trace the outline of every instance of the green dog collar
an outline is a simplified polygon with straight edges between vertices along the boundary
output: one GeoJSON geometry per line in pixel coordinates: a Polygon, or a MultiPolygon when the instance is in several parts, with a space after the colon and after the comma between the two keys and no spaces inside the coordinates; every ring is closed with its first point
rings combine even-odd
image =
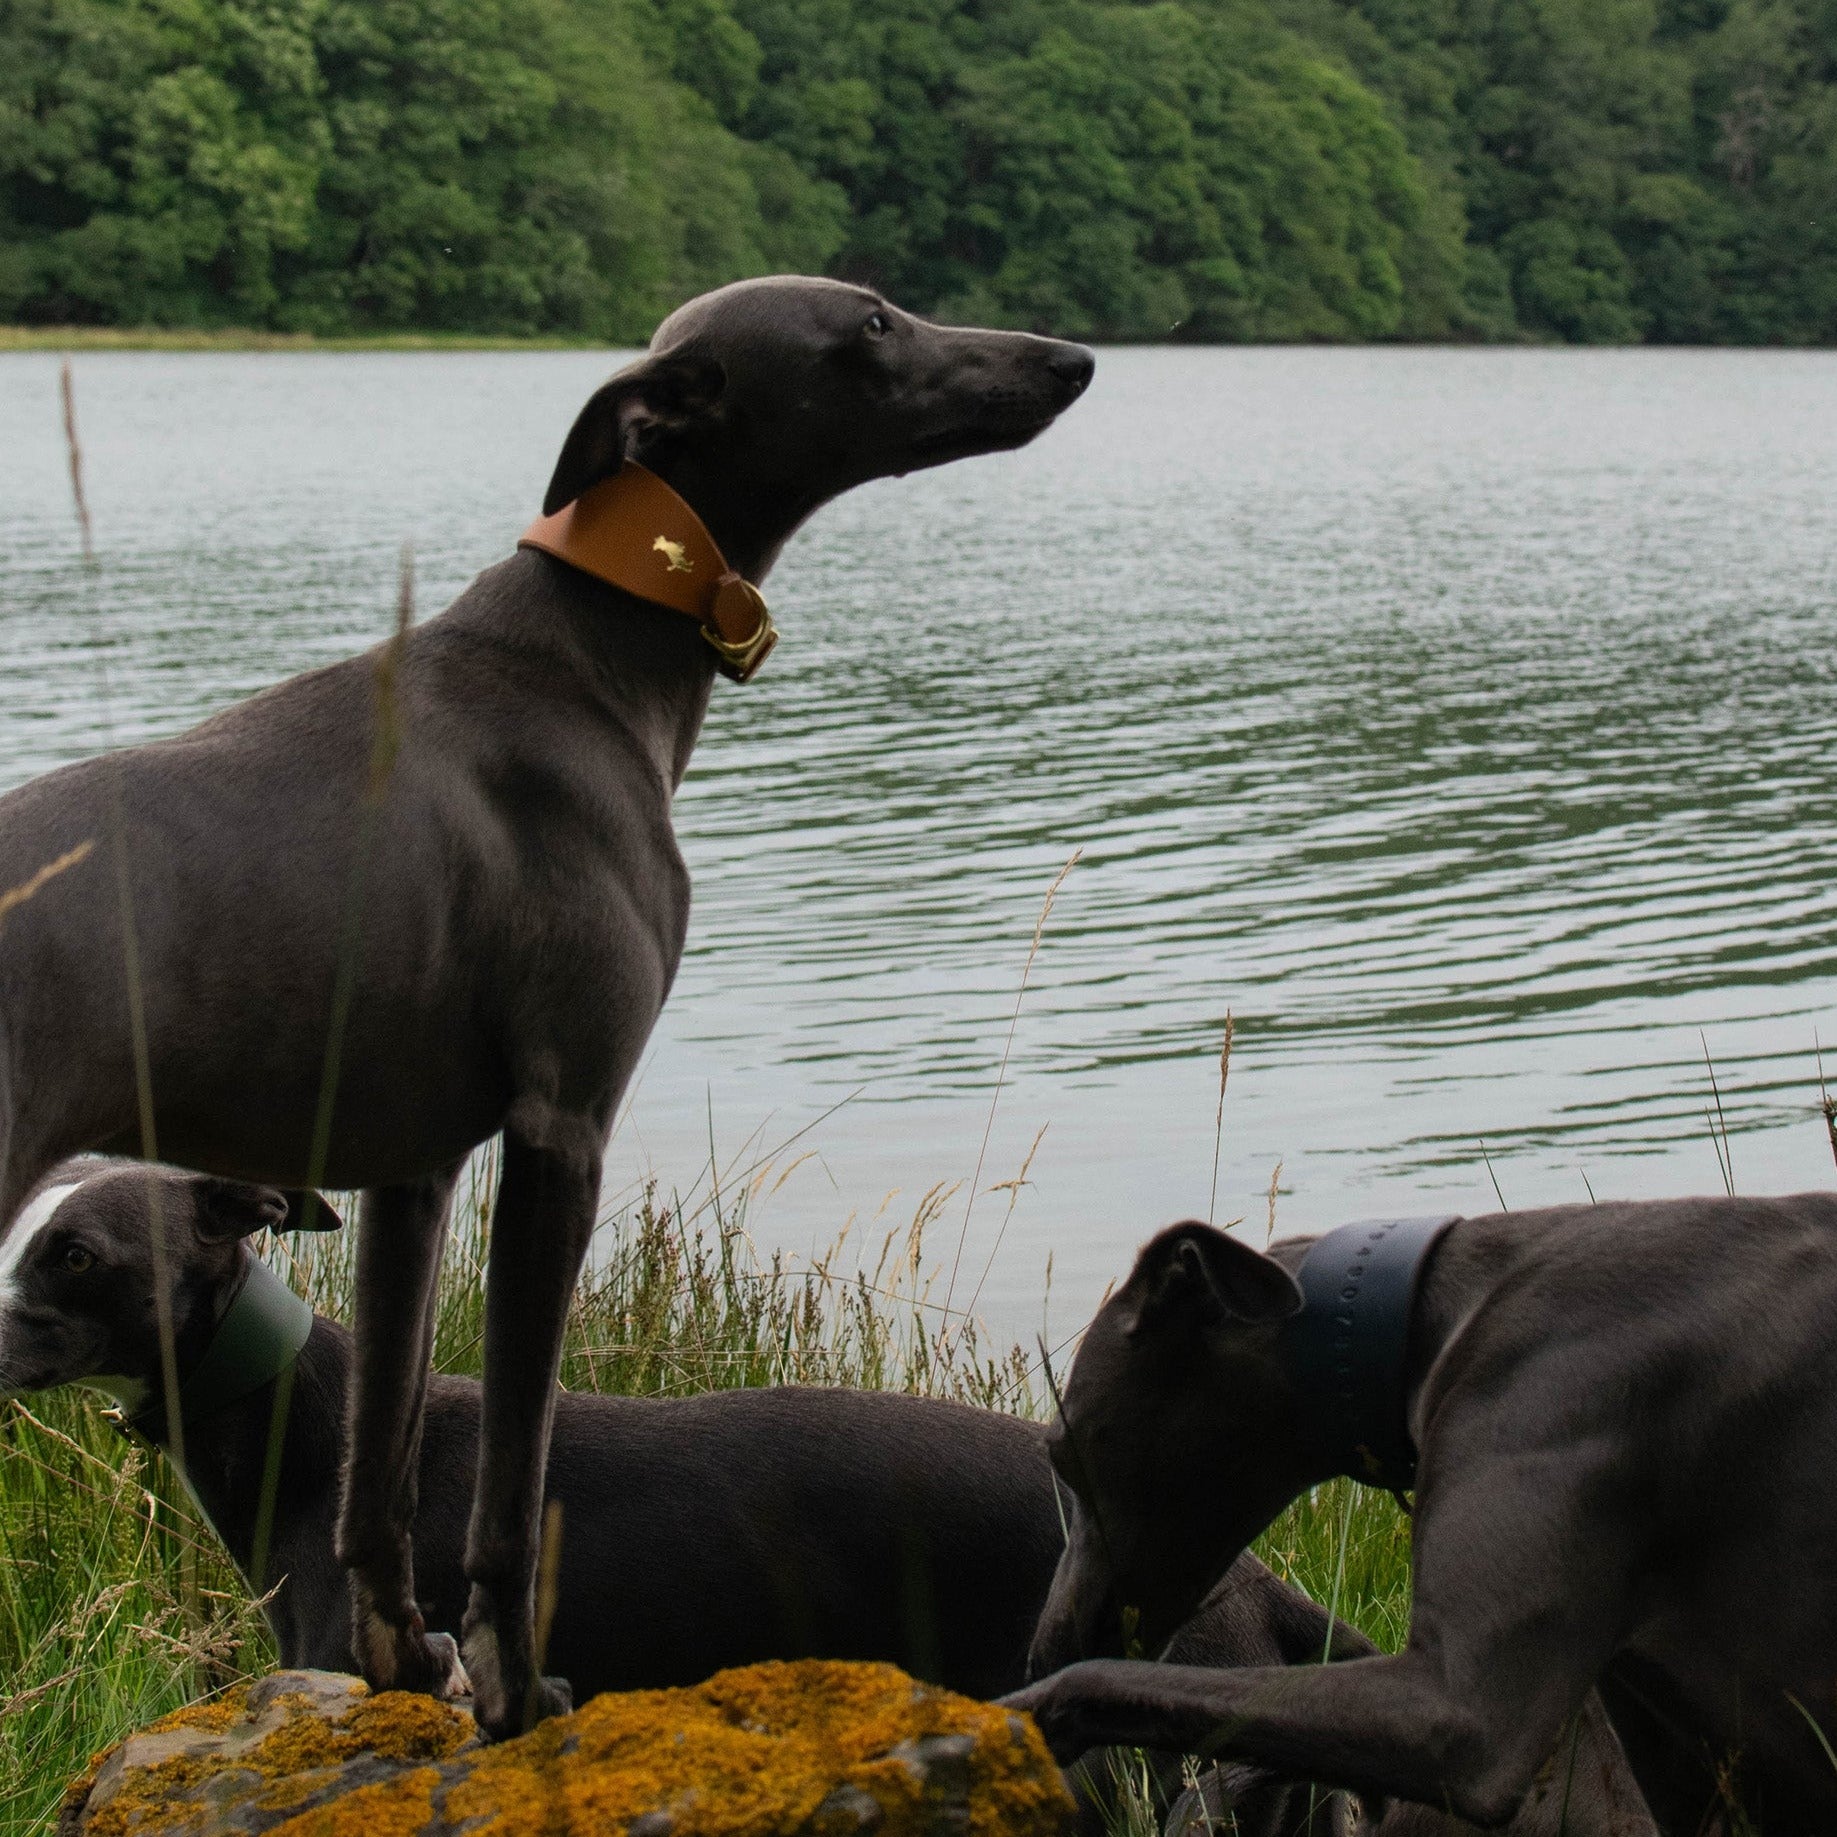
{"type": "MultiPolygon", "coordinates": [[[[316,1315],[270,1266],[252,1254],[246,1254],[243,1280],[200,1359],[179,1385],[181,1419],[188,1425],[209,1420],[273,1382],[293,1365],[310,1335],[316,1315]]],[[[150,1440],[164,1426],[163,1398],[158,1396],[128,1420],[128,1427],[150,1440]]]]}

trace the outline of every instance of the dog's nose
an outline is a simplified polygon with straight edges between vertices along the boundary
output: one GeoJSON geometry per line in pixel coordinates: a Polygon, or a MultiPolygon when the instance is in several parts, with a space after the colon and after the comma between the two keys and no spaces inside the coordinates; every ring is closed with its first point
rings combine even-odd
{"type": "Polygon", "coordinates": [[[1074,397],[1082,393],[1089,383],[1094,373],[1095,363],[1094,355],[1083,347],[1067,344],[1056,348],[1049,360],[1049,366],[1055,376],[1068,387],[1074,397]]]}

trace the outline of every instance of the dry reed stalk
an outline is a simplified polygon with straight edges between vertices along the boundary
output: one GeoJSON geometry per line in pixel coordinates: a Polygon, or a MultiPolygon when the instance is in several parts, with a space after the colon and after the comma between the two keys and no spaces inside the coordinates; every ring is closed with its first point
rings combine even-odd
{"type": "MultiPolygon", "coordinates": [[[[392,630],[372,665],[375,729],[335,968],[332,1004],[304,1184],[311,1190],[324,1184],[344,1040],[355,992],[362,918],[370,863],[382,806],[402,745],[399,678],[402,657],[415,614],[413,550],[406,542],[401,549],[392,630]]],[[[258,1592],[263,1585],[277,1499],[281,1456],[294,1379],[291,1366],[276,1384],[252,1541],[251,1579],[258,1592]]]]}
{"type": "Polygon", "coordinates": [[[536,1597],[533,1633],[533,1663],[524,1712],[524,1730],[536,1726],[540,1686],[558,1602],[560,1566],[563,1531],[563,1508],[560,1499],[550,1499],[545,1507],[536,1581],[536,1597]]]}
{"type": "Polygon", "coordinates": [[[308,1187],[320,1186],[327,1165],[336,1093],[341,1070],[342,1044],[355,991],[362,920],[369,870],[381,809],[402,742],[398,681],[401,659],[415,611],[413,551],[406,543],[401,552],[395,616],[391,636],[379,651],[373,670],[375,725],[365,799],[360,813],[356,848],[345,903],[334,982],[333,1000],[306,1174],[308,1187]]]}
{"type": "Polygon", "coordinates": [[[0,892],[0,933],[4,930],[5,921],[11,913],[31,900],[50,882],[81,863],[93,852],[94,839],[86,839],[60,856],[40,867],[24,881],[13,887],[0,892]]]}
{"type": "Polygon", "coordinates": [[[1220,1056],[1217,1110],[1215,1120],[1215,1140],[1207,1223],[1215,1223],[1216,1195],[1222,1145],[1222,1124],[1234,1031],[1234,1013],[1228,1008],[1225,1021],[1222,1047],[1220,1056]]]}
{"type": "MultiPolygon", "coordinates": [[[[122,930],[122,944],[141,1157],[150,1162],[158,1159],[144,983],[135,916],[121,769],[118,758],[107,769],[110,838],[122,930]]],[[[185,1470],[184,1427],[180,1410],[171,1268],[162,1195],[156,1186],[150,1193],[149,1242],[156,1330],[160,1346],[161,1392],[167,1418],[170,1460],[181,1477],[185,1470]]],[[[99,565],[84,478],[83,452],[76,415],[73,372],[67,357],[60,363],[60,396],[68,468],[79,532],[81,558],[93,622],[100,623],[99,599],[94,595],[99,565]]],[[[112,693],[106,647],[98,644],[95,654],[100,681],[103,725],[113,748],[112,693]]],[[[182,1595],[187,1613],[195,1619],[200,1615],[195,1562],[189,1553],[181,1552],[182,1595]]]]}
{"type": "Polygon", "coordinates": [[[1719,1167],[1728,1196],[1733,1197],[1736,1192],[1732,1169],[1732,1157],[1717,1079],[1707,1045],[1706,1035],[1700,1031],[1700,1038],[1713,1098],[1713,1112],[1706,1108],[1706,1116],[1719,1167]]]}
{"type": "MultiPolygon", "coordinates": [[[[1021,1191],[1030,1184],[1028,1176],[1034,1158],[1050,1125],[1042,1125],[1025,1155],[1019,1172],[1013,1179],[996,1184],[989,1189],[992,1193],[1005,1191],[1009,1194],[1007,1206],[974,1289],[964,1310],[963,1319],[965,1328],[975,1315],[975,1309],[1011,1220],[1021,1191]]],[[[1048,1284],[1050,1284],[1050,1253],[1048,1267],[1048,1284]]]]}
{"type": "Polygon", "coordinates": [[[1066,879],[1082,858],[1082,848],[1076,848],[1047,888],[1035,926],[1005,1040],[976,1164],[969,1186],[964,1217],[950,1274],[944,1305],[947,1314],[954,1298],[954,1290],[998,1104],[1029,979],[1054,902],[1066,879]]]}
{"type": "Polygon", "coordinates": [[[1817,1059],[1820,1094],[1820,1107],[1825,1123],[1834,1162],[1837,1162],[1837,1100],[1833,1099],[1826,1085],[1822,1059],[1821,1044],[1815,1030],[1814,1035],[1814,1047],[1817,1059]]]}

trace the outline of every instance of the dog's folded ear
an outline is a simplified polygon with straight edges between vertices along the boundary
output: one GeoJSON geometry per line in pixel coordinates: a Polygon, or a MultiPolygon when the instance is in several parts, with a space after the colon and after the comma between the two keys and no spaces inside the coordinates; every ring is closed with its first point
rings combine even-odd
{"type": "Polygon", "coordinates": [[[283,1194],[287,1207],[287,1217],[280,1229],[292,1232],[299,1231],[320,1233],[333,1232],[342,1229],[343,1219],[319,1193],[310,1189],[290,1189],[283,1194]]]}
{"type": "Polygon", "coordinates": [[[1164,1230],[1143,1250],[1129,1284],[1140,1291],[1131,1333],[1140,1333],[1181,1318],[1197,1326],[1230,1324],[1260,1327],[1279,1323],[1299,1311],[1304,1301],[1295,1280],[1279,1263],[1209,1225],[1192,1221],[1164,1230]]]}
{"type": "Polygon", "coordinates": [[[197,1181],[195,1223],[201,1237],[221,1241],[249,1236],[259,1231],[329,1231],[339,1229],[343,1221],[316,1192],[305,1189],[289,1191],[204,1176],[197,1181]]]}
{"type": "Polygon", "coordinates": [[[663,433],[681,431],[713,415],[725,388],[725,372],[717,360],[682,353],[646,357],[613,377],[587,401],[566,440],[544,498],[544,515],[552,515],[597,482],[616,473],[629,457],[641,459],[646,445],[663,433]]]}

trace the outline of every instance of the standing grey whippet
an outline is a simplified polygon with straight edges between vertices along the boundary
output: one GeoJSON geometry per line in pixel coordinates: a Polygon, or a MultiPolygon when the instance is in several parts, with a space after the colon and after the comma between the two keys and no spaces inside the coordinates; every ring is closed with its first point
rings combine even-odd
{"type": "Polygon", "coordinates": [[[362,1189],[349,1454],[336,1541],[353,1586],[353,1650],[372,1685],[455,1693],[469,1676],[482,1728],[499,1737],[567,1702],[560,1680],[537,1684],[531,1638],[537,1518],[565,1313],[590,1237],[614,1111],[672,981],[688,922],[689,884],[670,810],[702,722],[734,607],[770,635],[755,593],[789,535],[821,504],[864,481],[1026,443],[1084,391],[1094,362],[1082,348],[1034,336],[931,326],[856,286],[790,276],[737,284],[690,302],[662,324],[647,354],[592,397],[568,437],[546,495],[548,513],[635,475],[678,522],[622,531],[625,548],[675,575],[726,567],[702,625],[531,546],[487,571],[446,611],[391,648],[291,679],[176,738],[52,773],[0,800],[0,888],[14,887],[92,843],[93,852],[10,913],[0,945],[0,1224],[55,1162],[83,1148],[141,1152],[125,921],[131,912],[158,1155],[234,1179],[362,1189]],[[471,1585],[462,1645],[427,1633],[416,1605],[410,1534],[436,1281],[454,1181],[469,1150],[502,1130],[504,1163],[491,1234],[480,1460],[464,1566],[471,1585]],[[350,997],[319,1154],[314,1139],[343,973],[350,997]]]}
{"type": "MultiPolygon", "coordinates": [[[[1310,1239],[1280,1243],[1266,1257],[1201,1224],[1178,1225],[1155,1238],[1089,1328],[1068,1380],[1051,1458],[1079,1500],[1071,1537],[1034,1640],[1031,1687],[1008,1701],[1033,1712],[1057,1752],[1113,1742],[1212,1751],[1295,1776],[1441,1806],[1484,1826],[1508,1818],[1596,1688],[1658,1827],[1669,1837],[1831,1837],[1837,1813],[1837,1196],[1606,1204],[1458,1220],[1428,1239],[1396,1346],[1395,1437],[1421,1451],[1415,1498],[1412,1624],[1404,1652],[1324,1667],[1227,1672],[1079,1657],[1112,1646],[1123,1606],[1137,1609],[1149,1649],[1188,1613],[1223,1568],[1298,1493],[1339,1471],[1333,1376],[1307,1356],[1302,1322],[1333,1317],[1348,1263],[1320,1291],[1309,1285],[1310,1239]]],[[[1364,1434],[1391,1433],[1367,1408],[1364,1434]]]]}

